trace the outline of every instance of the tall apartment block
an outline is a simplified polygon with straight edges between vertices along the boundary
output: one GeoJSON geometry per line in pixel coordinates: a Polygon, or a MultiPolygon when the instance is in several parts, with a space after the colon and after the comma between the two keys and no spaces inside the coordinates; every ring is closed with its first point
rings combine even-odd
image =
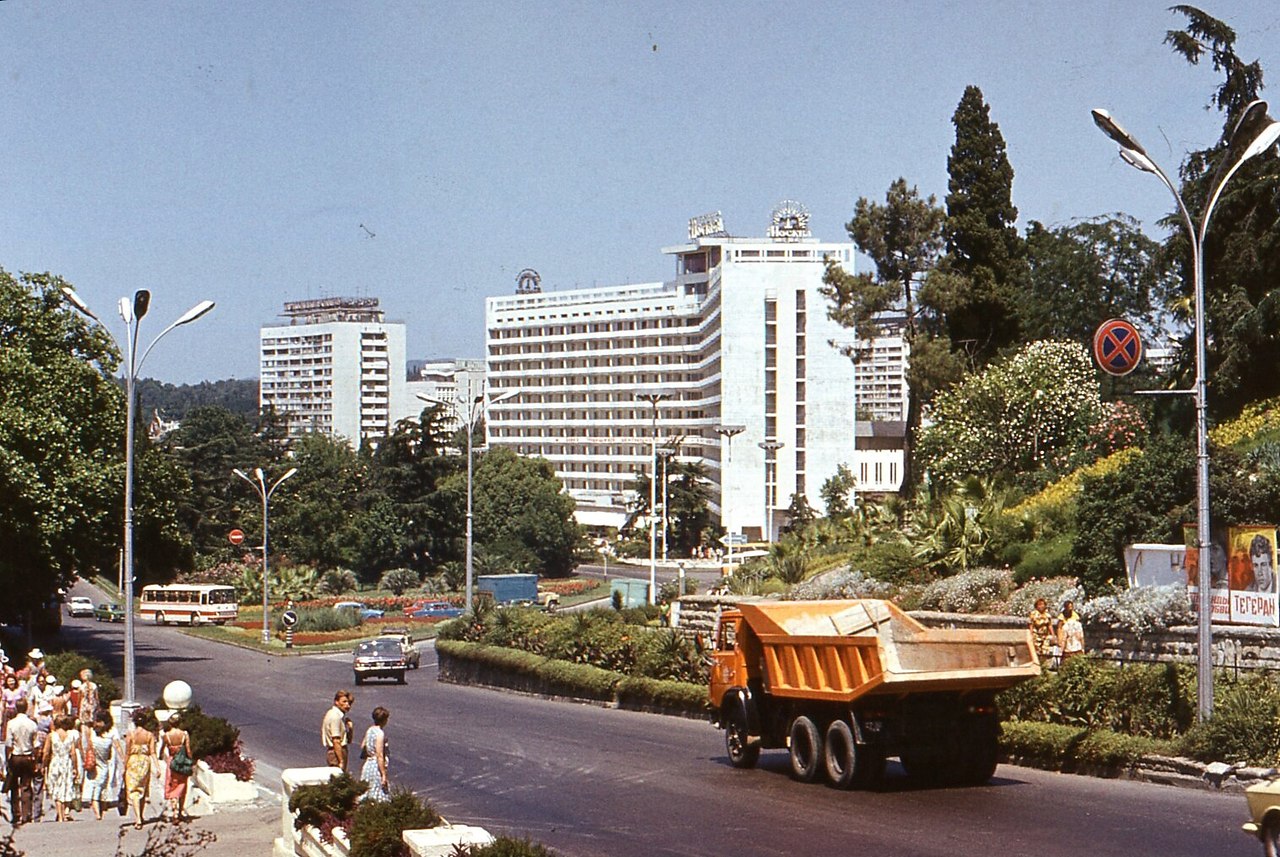
{"type": "Polygon", "coordinates": [[[831,258],[849,269],[853,256],[852,244],[819,242],[810,235],[807,212],[796,203],[784,203],[775,208],[766,238],[730,237],[719,213],[691,219],[688,242],[662,249],[675,260],[675,278],[666,282],[549,292],[524,280],[516,295],[486,299],[488,384],[494,392],[514,390],[518,395],[489,409],[489,442],[549,459],[578,505],[581,523],[615,527],[625,521],[626,505],[637,472],[650,473],[654,445],[704,465],[725,527],[752,540],[775,535],[793,494],[803,494],[813,508],[823,509],[819,490],[840,464],[854,464],[855,369],[832,343],[851,335],[827,318],[826,303],[820,292],[825,262],[831,258]]]}
{"type": "Polygon", "coordinates": [[[331,298],[285,302],[283,314],[288,323],[260,329],[260,407],[273,409],[286,420],[290,440],[312,431],[345,438],[356,448],[387,436],[405,405],[405,324],[385,321],[377,298],[331,298]]]}

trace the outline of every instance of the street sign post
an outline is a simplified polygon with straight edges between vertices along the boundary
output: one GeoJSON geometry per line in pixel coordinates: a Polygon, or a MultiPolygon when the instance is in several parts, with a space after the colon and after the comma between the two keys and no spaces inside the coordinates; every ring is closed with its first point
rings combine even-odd
{"type": "Polygon", "coordinates": [[[1127,375],[1139,365],[1143,352],[1143,347],[1140,334],[1134,325],[1122,319],[1110,319],[1099,326],[1094,337],[1093,346],[1095,359],[1104,372],[1118,376],[1127,375]]]}
{"type": "Polygon", "coordinates": [[[292,648],[293,644],[293,631],[299,620],[297,612],[291,607],[283,612],[281,616],[281,621],[285,629],[285,648],[292,648]]]}
{"type": "Polygon", "coordinates": [[[729,533],[719,539],[720,543],[726,546],[741,546],[747,544],[747,538],[745,534],[741,533],[729,533]]]}
{"type": "Polygon", "coordinates": [[[243,543],[245,536],[244,532],[237,528],[229,531],[228,536],[229,542],[234,546],[238,546],[243,543]]]}

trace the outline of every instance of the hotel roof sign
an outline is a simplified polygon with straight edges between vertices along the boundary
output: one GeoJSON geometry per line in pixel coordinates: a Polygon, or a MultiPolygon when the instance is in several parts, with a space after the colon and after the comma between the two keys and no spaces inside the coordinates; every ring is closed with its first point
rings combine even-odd
{"type": "Polygon", "coordinates": [[[768,236],[773,239],[784,241],[795,241],[812,237],[809,227],[810,215],[806,207],[801,203],[790,200],[784,200],[774,208],[771,218],[771,225],[768,231],[768,236]]]}
{"type": "Polygon", "coordinates": [[[723,219],[721,212],[717,211],[693,217],[689,221],[689,228],[688,232],[690,240],[712,236],[721,236],[726,234],[723,219]]]}

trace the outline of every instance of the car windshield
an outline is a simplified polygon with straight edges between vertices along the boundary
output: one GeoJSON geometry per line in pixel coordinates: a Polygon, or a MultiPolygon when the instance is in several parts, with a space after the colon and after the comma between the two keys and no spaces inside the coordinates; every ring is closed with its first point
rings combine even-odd
{"type": "Polygon", "coordinates": [[[395,640],[383,639],[361,642],[357,650],[357,655],[362,656],[398,656],[400,653],[400,646],[395,640]]]}

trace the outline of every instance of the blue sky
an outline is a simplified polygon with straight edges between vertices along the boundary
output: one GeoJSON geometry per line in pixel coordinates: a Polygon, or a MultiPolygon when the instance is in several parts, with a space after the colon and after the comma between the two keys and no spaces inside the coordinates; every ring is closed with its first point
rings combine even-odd
{"type": "MultiPolygon", "coordinates": [[[[980,86],[1008,144],[1021,225],[1124,211],[1141,219],[1151,233],[1172,202],[1158,182],[1125,166],[1089,119],[1089,108],[1107,106],[1167,170],[1217,136],[1222,120],[1203,108],[1219,78],[1206,63],[1194,69],[1161,44],[1164,32],[1183,23],[1161,2],[532,3],[528,2],[60,2],[5,0],[0,6],[0,266],[12,271],[51,271],[69,279],[104,319],[136,287],[154,291],[144,339],[204,297],[218,302],[216,311],[157,346],[142,374],[173,382],[257,377],[257,329],[276,320],[283,301],[333,295],[378,296],[391,319],[407,322],[410,357],[483,356],[483,298],[512,292],[519,269],[537,268],[545,290],[667,279],[675,266],[658,249],[682,241],[689,216],[720,209],[732,234],[763,235],[773,205],[794,198],[810,208],[815,236],[839,241],[858,196],[880,197],[897,176],[943,198],[953,112],[966,84],[980,86]]],[[[1264,2],[1218,2],[1206,9],[1236,27],[1241,56],[1260,59],[1271,81],[1280,80],[1280,6],[1264,2]]]]}

